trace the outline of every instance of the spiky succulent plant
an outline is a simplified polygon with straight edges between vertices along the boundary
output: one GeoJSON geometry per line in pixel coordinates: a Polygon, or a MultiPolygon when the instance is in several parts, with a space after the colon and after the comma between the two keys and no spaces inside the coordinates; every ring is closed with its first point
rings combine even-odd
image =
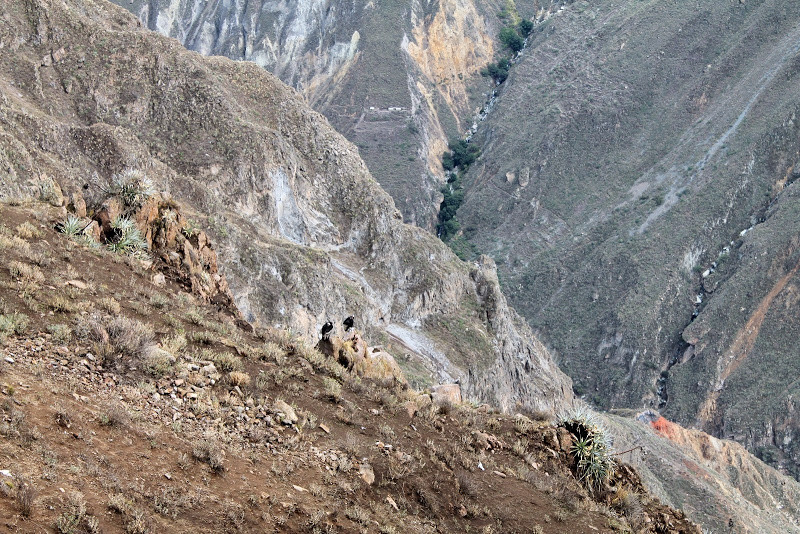
{"type": "Polygon", "coordinates": [[[586,483],[589,487],[598,488],[613,476],[616,465],[613,458],[612,439],[606,428],[595,414],[586,408],[580,407],[572,410],[559,418],[558,424],[568,430],[573,435],[573,442],[570,452],[575,459],[578,478],[586,483]]]}
{"type": "Polygon", "coordinates": [[[107,243],[107,247],[113,252],[142,258],[146,257],[148,245],[141,233],[132,220],[128,217],[118,216],[112,221],[111,225],[115,232],[115,237],[107,243]]]}
{"type": "Polygon", "coordinates": [[[149,178],[142,171],[134,169],[127,169],[113,176],[110,192],[115,195],[119,196],[122,202],[126,208],[134,208],[140,206],[150,198],[156,194],[156,190],[149,178]]]}
{"type": "Polygon", "coordinates": [[[82,232],[85,226],[84,222],[81,219],[74,215],[69,215],[58,227],[61,232],[70,237],[73,238],[77,236],[82,232]]]}

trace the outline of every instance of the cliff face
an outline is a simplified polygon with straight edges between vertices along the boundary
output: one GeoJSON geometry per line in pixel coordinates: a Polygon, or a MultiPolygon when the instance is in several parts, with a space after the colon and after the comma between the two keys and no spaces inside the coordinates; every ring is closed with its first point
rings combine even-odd
{"type": "Polygon", "coordinates": [[[460,261],[440,241],[419,228],[403,224],[391,198],[375,182],[354,147],[332,129],[324,117],[309,109],[300,96],[255,64],[200,56],[144,29],[132,15],[105,2],[30,0],[2,5],[0,35],[0,195],[84,198],[92,212],[114,174],[130,168],[142,171],[161,189],[191,208],[185,216],[216,239],[220,272],[226,275],[237,306],[250,321],[283,325],[314,340],[323,322],[354,314],[360,329],[407,364],[418,383],[459,378],[468,396],[508,408],[559,409],[571,402],[571,383],[505,302],[499,290],[492,261],[485,259],[471,266],[460,261]]]}
{"type": "Polygon", "coordinates": [[[466,200],[457,215],[465,236],[497,262],[511,302],[555,351],[580,394],[601,407],[659,407],[670,418],[740,442],[778,467],[797,473],[795,397],[796,337],[800,327],[797,311],[798,148],[797,102],[798,3],[766,0],[746,3],[572,2],[537,26],[522,59],[513,68],[492,111],[475,136],[485,154],[466,177],[466,200]]]}
{"type": "Polygon", "coordinates": [[[486,84],[477,71],[492,59],[496,20],[492,3],[465,0],[421,1],[417,0],[389,1],[300,0],[295,2],[271,0],[256,3],[243,1],[198,3],[187,0],[115,0],[119,5],[132,11],[149,28],[175,38],[190,49],[206,55],[218,55],[255,62],[295,88],[342,133],[358,146],[371,172],[394,199],[407,221],[432,230],[441,198],[439,191],[443,179],[439,159],[447,144],[447,137],[460,134],[462,120],[471,116],[482,97],[467,91],[486,84]]]}

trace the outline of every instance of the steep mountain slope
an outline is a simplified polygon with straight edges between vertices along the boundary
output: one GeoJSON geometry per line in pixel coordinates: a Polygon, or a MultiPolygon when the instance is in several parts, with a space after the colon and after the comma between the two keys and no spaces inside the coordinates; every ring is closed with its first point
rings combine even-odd
{"type": "MultiPolygon", "coordinates": [[[[612,500],[616,492],[589,492],[573,474],[567,450],[555,454],[546,443],[557,433],[551,423],[507,416],[483,407],[433,403],[431,396],[408,389],[393,375],[377,380],[351,372],[282,329],[256,329],[236,319],[236,310],[223,303],[204,302],[201,294],[173,281],[174,275],[192,276],[196,266],[145,267],[142,261],[55,232],[64,208],[29,200],[0,205],[0,458],[0,532],[110,533],[143,534],[213,532],[337,533],[542,532],[556,534],[630,531],[633,523],[649,533],[700,534],[686,517],[649,496],[632,469],[621,470],[608,487],[629,497],[612,500]],[[169,280],[154,284],[153,271],[169,280]]],[[[182,211],[180,203],[159,199],[177,218],[157,219],[144,228],[174,235],[182,211]]],[[[172,254],[206,239],[198,233],[167,248],[172,254]]]]}
{"type": "Polygon", "coordinates": [[[267,69],[302,93],[309,103],[328,118],[337,130],[357,145],[372,174],[391,195],[407,221],[432,230],[441,198],[439,189],[443,179],[438,158],[445,149],[448,135],[457,135],[471,124],[461,123],[472,115],[482,98],[476,85],[486,86],[477,71],[492,59],[497,22],[495,7],[503,5],[502,1],[448,0],[438,1],[338,0],[330,1],[316,0],[248,2],[194,2],[186,0],[116,0],[118,4],[132,11],[151,29],[176,38],[188,48],[199,52],[252,61],[267,69]]]}
{"type": "Polygon", "coordinates": [[[620,451],[631,451],[621,455],[621,459],[635,467],[649,491],[658,496],[662,501],[685,511],[688,516],[712,532],[760,533],[765,532],[791,532],[800,528],[800,485],[754,457],[739,443],[717,439],[697,430],[688,430],[665,419],[656,412],[648,411],[641,413],[625,410],[621,413],[603,415],[615,439],[615,444],[620,451]]]}
{"type": "Polygon", "coordinates": [[[401,359],[416,385],[459,379],[467,395],[510,410],[517,405],[553,411],[571,403],[571,384],[501,295],[492,262],[486,258],[467,266],[429,233],[401,222],[390,197],[374,182],[354,147],[332,129],[324,118],[309,109],[294,91],[256,65],[219,58],[205,58],[145,29],[126,11],[101,1],[20,1],[2,5],[0,35],[0,196],[34,195],[59,200],[63,192],[74,206],[87,204],[90,215],[101,216],[101,202],[117,174],[132,169],[145,173],[155,186],[187,204],[188,218],[218,240],[220,273],[226,275],[236,304],[249,321],[285,326],[315,341],[324,322],[355,314],[359,328],[401,359]]]}
{"type": "Polygon", "coordinates": [[[737,440],[775,464],[796,473],[799,457],[794,433],[800,424],[795,414],[798,319],[797,286],[799,208],[795,166],[800,146],[796,121],[800,4],[781,0],[679,3],[655,0],[643,2],[575,2],[537,28],[523,59],[515,66],[491,115],[476,136],[485,153],[466,178],[468,193],[458,216],[466,236],[496,260],[510,300],[556,351],[580,394],[601,406],[659,406],[671,419],[737,440]]]}

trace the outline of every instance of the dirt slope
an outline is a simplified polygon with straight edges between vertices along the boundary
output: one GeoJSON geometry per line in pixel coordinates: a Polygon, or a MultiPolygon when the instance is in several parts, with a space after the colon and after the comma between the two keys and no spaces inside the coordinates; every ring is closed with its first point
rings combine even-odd
{"type": "Polygon", "coordinates": [[[23,206],[2,205],[0,211],[0,335],[0,531],[5,532],[380,532],[526,532],[581,533],[626,531],[631,520],[651,532],[699,532],[683,515],[659,504],[646,493],[634,472],[623,469],[613,483],[614,493],[590,493],[573,477],[567,453],[559,448],[556,430],[549,423],[507,417],[485,406],[433,405],[430,396],[403,387],[397,379],[373,380],[350,373],[285,330],[257,330],[236,319],[237,311],[214,304],[170,281],[162,287],[153,282],[154,271],[139,260],[79,244],[53,230],[64,214],[50,205],[33,203],[23,206]]]}

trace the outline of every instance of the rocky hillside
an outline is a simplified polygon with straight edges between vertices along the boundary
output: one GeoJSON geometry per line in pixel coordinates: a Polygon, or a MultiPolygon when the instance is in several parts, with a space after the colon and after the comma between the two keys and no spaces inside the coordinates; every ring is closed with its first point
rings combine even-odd
{"type": "MultiPolygon", "coordinates": [[[[497,16],[505,4],[501,0],[383,1],[316,0],[248,2],[196,2],[180,0],[116,0],[119,5],[131,10],[151,29],[180,40],[187,48],[208,55],[221,55],[234,59],[253,61],[297,89],[314,108],[324,114],[337,130],[357,145],[370,170],[395,201],[406,221],[432,230],[436,221],[443,179],[439,159],[447,144],[448,136],[457,136],[471,126],[473,113],[482,104],[490,84],[479,76],[479,70],[493,59],[499,22],[497,16]]],[[[534,8],[531,2],[518,2],[526,13],[534,8]]]]}
{"type": "Polygon", "coordinates": [[[571,403],[571,383],[502,297],[491,259],[465,265],[431,234],[402,223],[392,201],[371,176],[354,147],[332,129],[323,117],[309,109],[297,93],[255,64],[201,56],[145,29],[128,12],[102,1],[19,1],[2,5],[0,72],[0,197],[30,196],[65,202],[101,222],[104,198],[129,173],[144,175],[154,189],[183,202],[188,231],[203,230],[216,239],[220,272],[227,277],[233,299],[246,320],[266,325],[281,325],[316,341],[323,323],[354,315],[359,329],[396,356],[416,386],[459,380],[467,396],[509,409],[555,410],[571,403]]]}
{"type": "Polygon", "coordinates": [[[495,259],[510,300],[555,351],[581,397],[603,407],[658,407],[671,419],[738,441],[769,463],[798,474],[796,397],[798,261],[798,154],[797,87],[800,4],[782,0],[735,2],[608,2],[575,1],[537,27],[522,59],[512,70],[492,113],[475,136],[485,154],[464,179],[468,192],[458,215],[465,237],[495,259]]]}
{"type": "Polygon", "coordinates": [[[398,374],[374,374],[369,367],[350,371],[283,329],[256,328],[236,318],[238,311],[186,281],[204,271],[224,286],[224,279],[188,258],[196,254],[214,262],[214,248],[200,232],[174,231],[183,214],[182,205],[151,196],[152,203],[168,206],[171,216],[136,223],[144,235],[153,235],[154,260],[110,250],[121,243],[108,235],[105,246],[63,224],[64,208],[25,199],[0,204],[0,478],[0,532],[22,532],[155,534],[165,532],[397,533],[478,532],[598,533],[629,532],[700,534],[684,514],[661,504],[646,491],[635,472],[623,465],[599,488],[591,491],[576,477],[570,449],[571,433],[546,421],[503,415],[486,406],[460,405],[439,394],[413,391],[398,374]],[[179,264],[161,263],[160,258],[188,252],[179,264]]]}
{"type": "Polygon", "coordinates": [[[791,532],[800,528],[800,485],[754,457],[741,445],[735,442],[717,439],[697,430],[686,429],[669,421],[655,411],[636,412],[630,409],[603,415],[620,451],[631,451],[620,455],[621,459],[635,467],[648,489],[663,501],[684,511],[692,519],[712,532],[760,533],[765,532],[791,532]]]}

